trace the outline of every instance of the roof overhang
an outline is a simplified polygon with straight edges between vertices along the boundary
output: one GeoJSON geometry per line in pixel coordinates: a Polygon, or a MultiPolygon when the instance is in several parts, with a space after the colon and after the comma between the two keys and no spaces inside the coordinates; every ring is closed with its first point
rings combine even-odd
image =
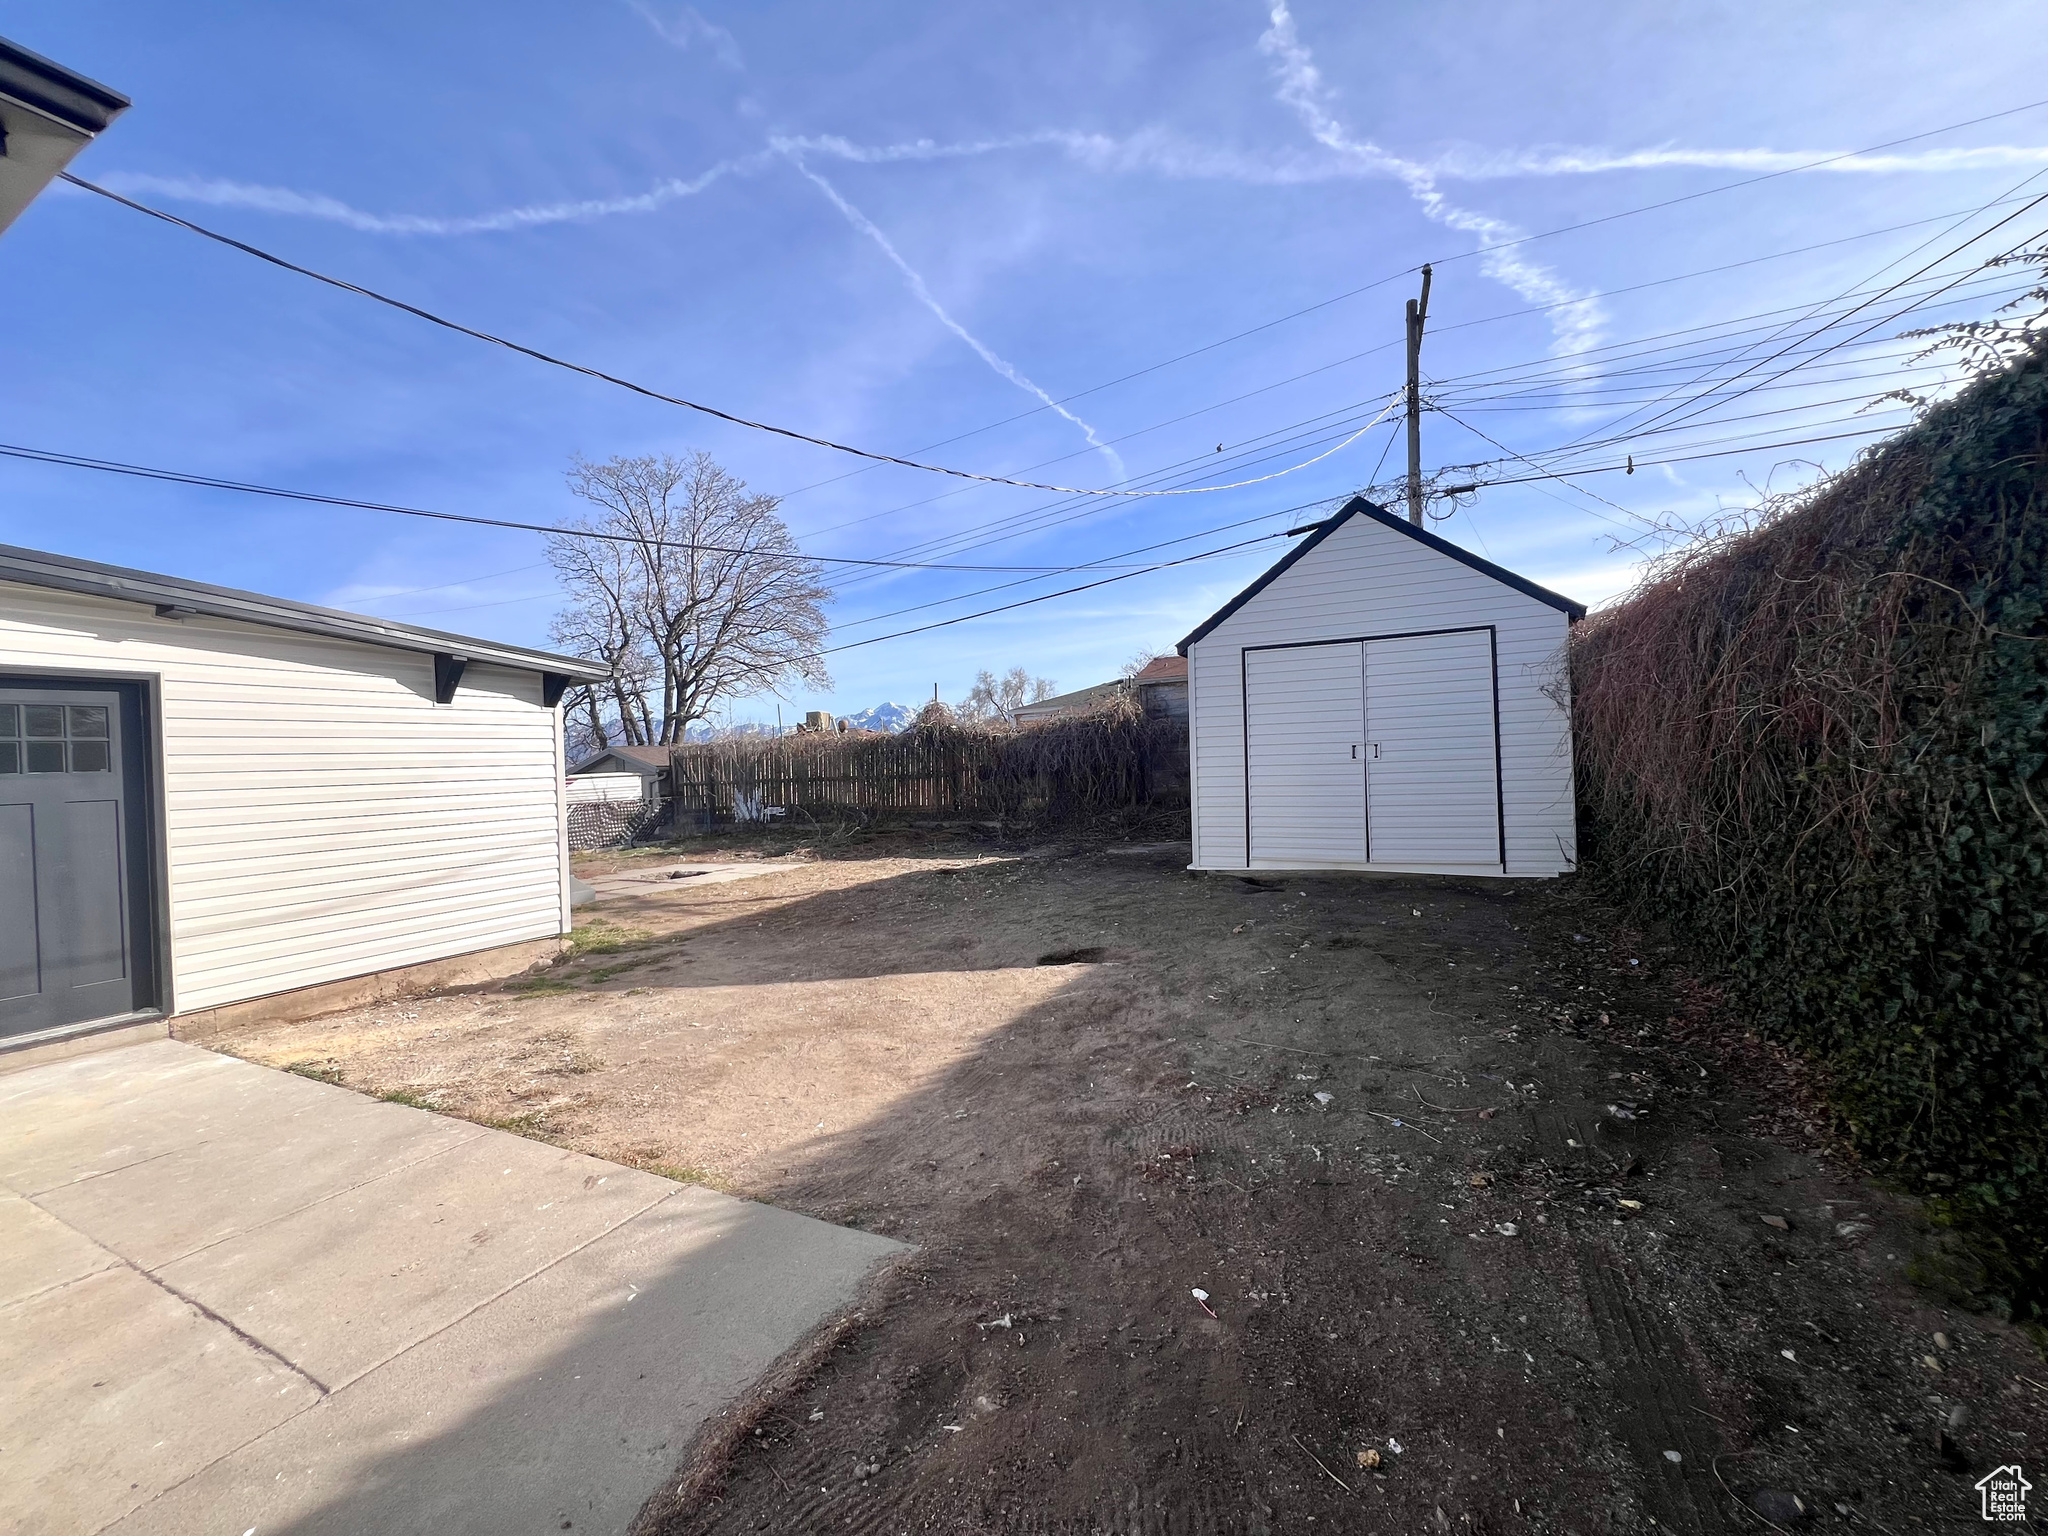
{"type": "Polygon", "coordinates": [[[1587,607],[1479,556],[1356,495],[1342,509],[1321,523],[1291,551],[1176,645],[1181,656],[1249,602],[1275,580],[1354,517],[1365,516],[1534,599],[1562,611],[1573,623],[1584,617],[1587,607]]]}
{"type": "Polygon", "coordinates": [[[570,766],[569,773],[582,773],[590,771],[593,766],[611,757],[626,766],[620,771],[634,773],[644,777],[655,777],[667,770],[674,745],[650,745],[625,743],[606,746],[592,751],[570,766]],[[634,757],[634,751],[657,751],[660,755],[655,762],[641,762],[634,757]]]}
{"type": "Polygon", "coordinates": [[[596,680],[607,675],[606,669],[589,661],[395,623],[391,621],[183,579],[0,544],[0,580],[152,607],[160,618],[178,619],[202,615],[436,657],[436,697],[451,698],[465,665],[486,664],[539,673],[544,677],[544,697],[551,707],[570,682],[596,680]]]}
{"type": "Polygon", "coordinates": [[[67,166],[75,155],[130,105],[128,98],[11,42],[0,38],[0,232],[67,166]]]}
{"type": "Polygon", "coordinates": [[[1055,714],[1083,709],[1108,699],[1123,691],[1127,686],[1126,680],[1114,680],[1049,697],[1020,706],[1013,712],[1019,718],[1041,714],[1055,714]]]}

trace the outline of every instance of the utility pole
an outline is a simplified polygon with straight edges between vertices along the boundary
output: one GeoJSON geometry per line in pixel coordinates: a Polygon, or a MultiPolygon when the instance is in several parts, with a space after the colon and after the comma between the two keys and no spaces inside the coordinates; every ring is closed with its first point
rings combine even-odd
{"type": "Polygon", "coordinates": [[[1407,493],[1409,521],[1418,528],[1424,524],[1424,505],[1421,464],[1419,362],[1433,269],[1426,263],[1421,269],[1422,282],[1420,299],[1406,301],[1406,341],[1407,383],[1406,387],[1408,464],[1407,493]]]}

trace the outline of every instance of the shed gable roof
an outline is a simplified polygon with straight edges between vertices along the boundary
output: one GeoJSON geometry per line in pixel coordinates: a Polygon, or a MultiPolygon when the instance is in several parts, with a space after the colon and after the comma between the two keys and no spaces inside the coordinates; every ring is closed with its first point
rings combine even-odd
{"type": "Polygon", "coordinates": [[[1365,516],[1523,594],[1566,613],[1573,621],[1585,617],[1585,605],[1560,595],[1473,553],[1356,495],[1341,510],[1323,522],[1299,544],[1177,644],[1176,650],[1182,655],[1246,605],[1261,592],[1354,517],[1365,516]]]}

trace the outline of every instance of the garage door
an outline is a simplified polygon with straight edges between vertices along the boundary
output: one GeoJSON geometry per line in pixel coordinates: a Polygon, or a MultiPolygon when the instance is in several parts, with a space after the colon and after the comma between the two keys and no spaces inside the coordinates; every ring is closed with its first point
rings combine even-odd
{"type": "Polygon", "coordinates": [[[1365,720],[1370,758],[1367,777],[1372,862],[1402,865],[1501,867],[1493,654],[1490,630],[1370,641],[1365,648],[1365,720]]]}
{"type": "Polygon", "coordinates": [[[146,844],[134,800],[141,787],[139,690],[126,686],[57,685],[0,677],[0,1037],[125,1014],[151,1001],[145,938],[148,922],[146,844]]]}
{"type": "Polygon", "coordinates": [[[1493,649],[1490,630],[1254,650],[1246,652],[1246,753],[1250,863],[1271,868],[1349,867],[1364,864],[1486,869],[1501,867],[1493,649]]]}
{"type": "Polygon", "coordinates": [[[1247,756],[1251,861],[1271,867],[1340,867],[1363,862],[1367,857],[1362,646],[1355,642],[1250,651],[1246,654],[1247,756]]]}

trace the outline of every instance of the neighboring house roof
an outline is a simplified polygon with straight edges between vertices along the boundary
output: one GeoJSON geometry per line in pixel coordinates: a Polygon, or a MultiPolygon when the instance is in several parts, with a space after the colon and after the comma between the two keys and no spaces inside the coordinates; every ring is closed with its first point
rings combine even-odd
{"type": "Polygon", "coordinates": [[[1510,587],[1565,613],[1573,622],[1584,617],[1586,606],[1545,588],[1355,495],[1340,511],[1317,526],[1315,531],[1178,644],[1177,651],[1184,657],[1192,645],[1200,641],[1354,516],[1365,516],[1510,587]]]}
{"type": "Polygon", "coordinates": [[[13,43],[0,39],[0,154],[0,229],[5,229],[86,144],[131,104],[125,96],[13,43]]]}
{"type": "Polygon", "coordinates": [[[1122,692],[1126,684],[1119,680],[1051,697],[1020,707],[1015,714],[1020,720],[1082,711],[1093,707],[1122,692]]]}
{"type": "Polygon", "coordinates": [[[1189,675],[1189,663],[1183,655],[1170,654],[1156,657],[1132,677],[1131,681],[1140,685],[1147,685],[1167,683],[1187,683],[1189,675]]]}
{"type": "Polygon", "coordinates": [[[0,580],[150,606],[163,618],[204,615],[446,658],[452,662],[474,662],[532,671],[563,680],[594,680],[608,675],[605,668],[589,661],[401,624],[397,622],[204,583],[0,544],[0,580]]]}
{"type": "Polygon", "coordinates": [[[673,748],[668,745],[619,745],[601,749],[570,768],[571,775],[589,773],[608,760],[615,760],[629,771],[640,773],[644,777],[655,776],[669,769],[673,748]]]}

